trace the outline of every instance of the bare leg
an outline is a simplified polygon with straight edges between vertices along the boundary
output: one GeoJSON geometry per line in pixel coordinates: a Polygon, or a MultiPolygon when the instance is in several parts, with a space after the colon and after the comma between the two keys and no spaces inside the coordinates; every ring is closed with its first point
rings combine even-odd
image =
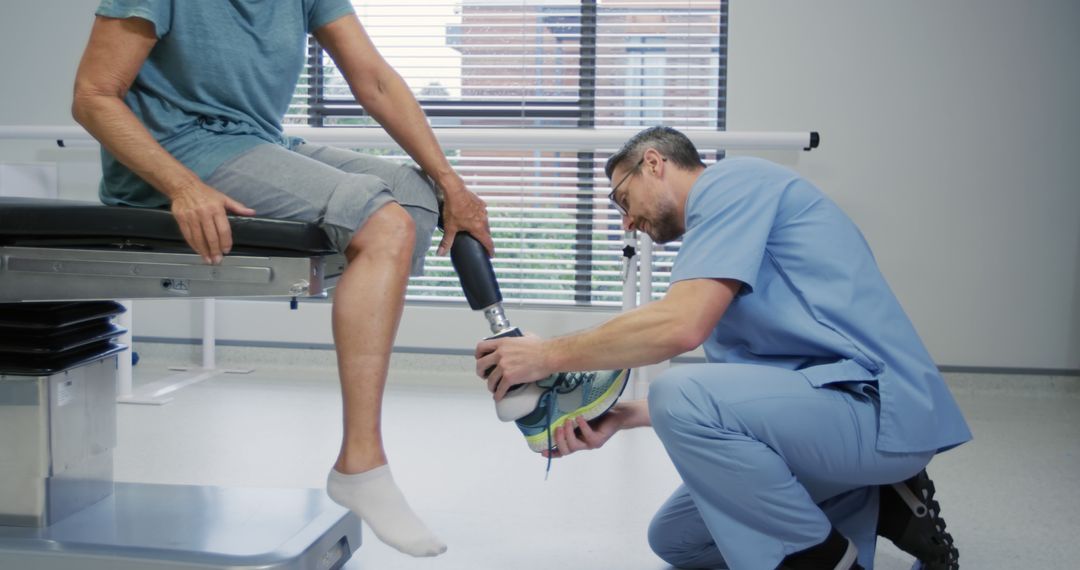
{"type": "Polygon", "coordinates": [[[333,328],[344,407],[343,439],[339,455],[328,480],[328,494],[337,502],[357,513],[385,543],[414,556],[433,556],[445,551],[445,547],[412,512],[391,476],[381,438],[381,407],[391,351],[401,316],[415,235],[412,218],[398,204],[388,204],[372,215],[355,235],[346,253],[349,263],[337,286],[333,308],[333,328]]]}
{"type": "Polygon", "coordinates": [[[346,254],[349,263],[336,288],[333,309],[333,330],[344,405],[344,436],[335,469],[346,474],[362,472],[387,463],[381,439],[381,406],[391,350],[402,312],[414,237],[411,218],[400,207],[393,203],[378,210],[355,235],[346,254]]]}

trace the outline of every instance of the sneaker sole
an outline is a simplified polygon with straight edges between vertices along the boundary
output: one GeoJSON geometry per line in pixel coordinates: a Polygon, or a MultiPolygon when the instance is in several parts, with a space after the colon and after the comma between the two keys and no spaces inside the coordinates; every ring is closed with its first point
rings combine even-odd
{"type": "MultiPolygon", "coordinates": [[[[946,530],[946,524],[940,513],[940,504],[933,498],[936,491],[934,484],[924,470],[910,481],[914,485],[908,489],[925,508],[913,513],[922,523],[916,537],[911,537],[910,533],[906,533],[902,544],[893,541],[900,549],[917,558],[918,562],[912,567],[927,570],[959,570],[959,553],[952,536],[946,530]]],[[[906,486],[905,482],[893,486],[897,493],[903,495],[903,491],[897,486],[906,486]]]]}
{"type": "Polygon", "coordinates": [[[581,416],[587,421],[597,418],[608,411],[620,397],[626,386],[630,373],[630,368],[621,372],[617,378],[605,392],[602,396],[593,402],[570,413],[564,414],[553,421],[546,430],[526,437],[526,442],[532,451],[539,453],[548,449],[548,430],[553,431],[564,424],[569,418],[581,416]]]}

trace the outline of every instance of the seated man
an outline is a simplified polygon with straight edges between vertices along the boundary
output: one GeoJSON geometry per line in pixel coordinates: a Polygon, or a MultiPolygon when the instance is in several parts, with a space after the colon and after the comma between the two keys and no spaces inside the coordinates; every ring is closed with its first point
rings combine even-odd
{"type": "Polygon", "coordinates": [[[171,208],[187,243],[209,263],[219,263],[233,245],[226,212],[319,223],[349,262],[334,294],[333,329],[344,404],[344,432],[340,452],[328,476],[329,497],[356,512],[381,540],[415,557],[441,554],[446,547],[411,510],[391,477],[380,434],[381,403],[391,349],[402,311],[408,275],[420,273],[440,209],[436,191],[441,192],[445,235],[439,247],[440,255],[449,248],[457,231],[469,231],[492,253],[485,206],[450,167],[410,89],[374,48],[347,0],[310,0],[255,4],[169,0],[102,0],[75,82],[73,116],[103,145],[101,199],[108,204],[171,208]],[[358,101],[418,163],[422,171],[344,150],[310,144],[283,135],[282,123],[304,64],[307,34],[312,32],[340,68],[358,101]]]}
{"type": "Polygon", "coordinates": [[[498,400],[513,386],[542,379],[555,371],[636,367],[663,361],[703,345],[708,363],[673,367],[652,383],[647,401],[623,402],[592,423],[573,417],[554,430],[555,457],[602,446],[617,430],[652,424],[684,482],[654,517],[649,533],[650,546],[664,560],[678,567],[744,570],[872,568],[876,535],[886,536],[923,562],[924,568],[956,569],[958,553],[944,527],[925,467],[934,455],[972,438],[959,409],[913,327],[887,285],[857,227],[823,192],[790,170],[756,158],[728,158],[706,168],[689,139],[673,129],[658,127],[640,132],[606,163],[606,174],[615,183],[609,196],[624,218],[624,228],[642,230],[661,243],[682,238],[666,297],[615,317],[592,330],[548,340],[527,337],[486,340],[478,344],[476,368],[498,400]]]}

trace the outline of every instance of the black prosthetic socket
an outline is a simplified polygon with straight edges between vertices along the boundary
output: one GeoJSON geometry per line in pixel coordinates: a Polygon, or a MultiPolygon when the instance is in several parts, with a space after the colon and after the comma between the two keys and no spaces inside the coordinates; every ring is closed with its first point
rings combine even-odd
{"type": "Polygon", "coordinates": [[[777,570],[863,570],[856,562],[841,569],[839,566],[848,548],[848,540],[833,528],[826,540],[819,544],[801,551],[793,553],[784,558],[777,570]]]}
{"type": "Polygon", "coordinates": [[[468,303],[473,310],[481,310],[501,302],[502,298],[491,262],[482,244],[468,233],[458,232],[451,247],[450,258],[460,281],[468,303]]]}
{"type": "Polygon", "coordinates": [[[491,332],[498,336],[512,328],[502,306],[502,298],[492,265],[485,249],[475,238],[464,232],[458,232],[451,248],[451,259],[470,307],[474,310],[482,310],[489,324],[491,332]]]}
{"type": "MultiPolygon", "coordinates": [[[[468,303],[473,310],[483,310],[494,335],[486,339],[524,336],[519,328],[511,326],[502,309],[502,297],[491,262],[481,243],[468,233],[458,232],[451,247],[451,260],[460,281],[468,303]]],[[[484,376],[491,373],[491,369],[487,369],[484,376]]],[[[523,385],[516,385],[511,390],[519,388],[523,385]]]]}

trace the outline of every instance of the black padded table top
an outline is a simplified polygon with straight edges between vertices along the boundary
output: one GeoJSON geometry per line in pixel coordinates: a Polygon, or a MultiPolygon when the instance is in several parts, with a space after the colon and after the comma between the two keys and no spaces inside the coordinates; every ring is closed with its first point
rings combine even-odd
{"type": "MultiPolygon", "coordinates": [[[[104,205],[94,202],[26,198],[0,197],[0,245],[36,247],[113,248],[191,253],[172,215],[168,210],[104,205]]],[[[232,253],[292,257],[333,254],[334,248],[326,234],[316,224],[254,217],[229,216],[234,242],[232,253]]]]}

